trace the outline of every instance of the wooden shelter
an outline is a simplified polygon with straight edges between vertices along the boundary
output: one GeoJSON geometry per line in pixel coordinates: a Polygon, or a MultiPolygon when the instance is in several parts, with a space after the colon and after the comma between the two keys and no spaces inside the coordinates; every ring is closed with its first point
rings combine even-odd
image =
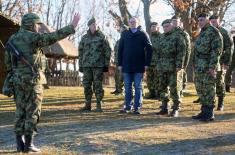
{"type": "MultiPolygon", "coordinates": [[[[8,17],[0,13],[0,39],[4,45],[8,41],[9,37],[17,31],[19,31],[18,30],[20,26],[19,24],[10,19],[10,17],[8,17]]],[[[4,80],[6,76],[6,69],[4,63],[4,49],[2,45],[0,45],[0,93],[1,91],[4,80]]]]}
{"type": "MultiPolygon", "coordinates": [[[[67,39],[64,39],[48,47],[44,48],[45,55],[50,58],[53,58],[54,62],[58,62],[56,61],[63,59],[61,58],[71,59],[74,61],[74,65],[75,67],[75,63],[78,56],[78,51],[76,47],[67,39]]],[[[4,45],[5,45],[11,35],[15,33],[19,30],[20,26],[20,24],[14,21],[9,17],[5,16],[5,15],[0,13],[0,39],[4,45]]],[[[5,51],[1,44],[0,46],[0,92],[1,92],[4,80],[6,76],[6,69],[4,63],[4,53],[5,51]]],[[[72,77],[76,76],[77,79],[74,81],[78,81],[72,85],[76,85],[80,84],[80,80],[78,79],[78,75],[79,75],[77,70],[74,66],[75,69],[74,69],[76,73],[73,73],[69,72],[69,78],[65,79],[73,79],[72,77]]],[[[54,31],[54,30],[43,24],[40,31],[42,33],[46,33],[54,31]]],[[[51,73],[50,74],[53,78],[58,79],[58,77],[61,81],[69,81],[67,80],[61,79],[62,77],[60,73],[62,72],[58,71],[57,70],[57,74],[51,73]]],[[[65,78],[66,74],[64,72],[63,74],[63,78],[65,78]]],[[[62,86],[64,82],[61,83],[62,86]]],[[[53,85],[57,85],[56,83],[53,85]]]]}

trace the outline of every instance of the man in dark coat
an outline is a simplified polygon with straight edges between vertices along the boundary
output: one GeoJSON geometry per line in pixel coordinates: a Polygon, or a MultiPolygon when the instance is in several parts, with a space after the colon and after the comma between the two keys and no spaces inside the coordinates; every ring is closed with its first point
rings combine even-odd
{"type": "Polygon", "coordinates": [[[122,33],[119,45],[118,54],[118,63],[119,69],[123,72],[125,91],[125,106],[123,110],[121,110],[122,114],[130,111],[132,107],[132,97],[133,99],[132,90],[132,83],[134,82],[135,95],[134,102],[134,114],[140,114],[140,110],[142,105],[142,88],[143,74],[148,67],[149,66],[150,66],[152,55],[152,48],[150,40],[147,34],[143,31],[139,25],[138,19],[136,17],[132,17],[129,21],[129,30],[122,33]]]}

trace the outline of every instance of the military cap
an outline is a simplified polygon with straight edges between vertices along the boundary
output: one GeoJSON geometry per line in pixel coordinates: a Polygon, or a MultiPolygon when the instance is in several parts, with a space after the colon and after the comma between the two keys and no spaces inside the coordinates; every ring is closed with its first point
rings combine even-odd
{"type": "Polygon", "coordinates": [[[198,16],[198,18],[202,17],[207,18],[210,16],[206,13],[200,13],[198,16]]]}
{"type": "Polygon", "coordinates": [[[162,22],[162,26],[165,24],[170,23],[173,21],[171,19],[167,19],[162,22]]]}
{"type": "Polygon", "coordinates": [[[213,15],[209,17],[209,20],[214,19],[218,19],[220,17],[217,15],[213,15]]]}
{"type": "Polygon", "coordinates": [[[152,25],[158,25],[158,23],[156,22],[151,22],[150,24],[150,28],[152,25]]]}
{"type": "Polygon", "coordinates": [[[22,22],[21,20],[22,25],[28,25],[37,24],[41,24],[42,23],[39,16],[37,14],[33,13],[29,13],[25,14],[22,18],[22,22]]]}
{"type": "Polygon", "coordinates": [[[94,23],[96,22],[96,20],[93,16],[88,22],[87,25],[89,26],[94,23]]]}

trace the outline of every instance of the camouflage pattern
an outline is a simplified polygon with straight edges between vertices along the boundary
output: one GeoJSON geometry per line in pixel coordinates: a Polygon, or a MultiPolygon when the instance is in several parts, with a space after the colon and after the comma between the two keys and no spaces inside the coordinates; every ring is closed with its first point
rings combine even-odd
{"type": "Polygon", "coordinates": [[[219,96],[224,97],[225,95],[225,71],[223,70],[219,71],[217,71],[216,78],[216,93],[219,98],[219,96]]]}
{"type": "Polygon", "coordinates": [[[30,24],[25,23],[26,18],[23,17],[22,22],[24,24],[18,32],[12,36],[9,39],[19,51],[21,51],[28,62],[34,66],[36,74],[32,74],[31,69],[24,63],[19,60],[12,62],[12,60],[15,60],[13,55],[8,52],[5,52],[5,63],[8,71],[13,71],[14,86],[14,90],[15,94],[14,97],[16,105],[15,120],[15,131],[17,135],[32,135],[36,128],[41,112],[41,107],[43,96],[43,89],[42,84],[46,83],[42,61],[44,55],[41,49],[41,47],[47,46],[52,44],[59,40],[60,40],[75,32],[75,31],[72,25],[67,26],[57,31],[50,33],[41,34],[30,31],[30,24]],[[14,66],[11,64],[17,64],[14,66]]]}
{"type": "Polygon", "coordinates": [[[27,13],[29,14],[25,14],[22,18],[22,23],[21,21],[22,28],[26,28],[26,30],[28,26],[32,26],[34,24],[38,24],[42,23],[39,16],[37,14],[33,13],[27,13]]]}
{"type": "Polygon", "coordinates": [[[185,38],[186,48],[186,53],[183,68],[185,70],[181,71],[183,72],[182,80],[179,80],[180,83],[181,81],[182,85],[182,89],[186,87],[187,77],[186,69],[188,65],[190,59],[191,51],[191,41],[190,36],[186,31],[179,27],[176,27],[175,29],[177,34],[183,36],[184,40],[185,38]]]}
{"type": "Polygon", "coordinates": [[[148,92],[155,92],[156,88],[155,83],[156,85],[155,78],[157,81],[156,76],[156,71],[155,66],[150,66],[149,68],[148,66],[147,73],[147,82],[146,80],[148,90],[150,91],[148,92]]]}
{"type": "Polygon", "coordinates": [[[197,93],[200,99],[200,103],[203,105],[208,106],[214,106],[215,102],[215,87],[216,81],[215,77],[214,77],[208,73],[210,68],[217,71],[221,71],[220,66],[219,60],[223,49],[223,44],[222,37],[219,31],[215,28],[209,24],[207,24],[202,28],[200,33],[195,43],[193,61],[195,73],[195,84],[197,93]]]}
{"type": "Polygon", "coordinates": [[[91,86],[93,83],[93,89],[95,93],[97,101],[97,103],[102,101],[102,100],[104,93],[102,84],[103,78],[103,68],[109,66],[109,64],[111,53],[111,49],[108,41],[104,34],[99,30],[96,31],[95,34],[91,34],[90,30],[88,30],[87,33],[82,38],[79,45],[79,67],[83,68],[83,72],[84,76],[83,81],[84,92],[86,100],[86,102],[91,102],[92,90],[91,86]]]}
{"type": "Polygon", "coordinates": [[[115,45],[114,48],[114,62],[116,66],[115,71],[115,78],[114,76],[115,80],[115,87],[118,92],[122,92],[124,84],[122,73],[118,68],[118,52],[119,40],[118,40],[115,45]]]}
{"type": "Polygon", "coordinates": [[[111,49],[108,41],[104,34],[99,30],[93,35],[91,33],[89,29],[87,32],[82,38],[79,44],[79,67],[108,67],[109,65],[111,53],[111,49]]]}
{"type": "Polygon", "coordinates": [[[156,48],[157,53],[156,56],[156,64],[157,72],[159,75],[159,84],[160,96],[161,100],[163,103],[167,103],[169,101],[170,97],[173,99],[174,104],[172,108],[175,110],[179,110],[179,104],[181,103],[180,96],[180,92],[182,85],[179,85],[179,84],[178,80],[183,77],[182,76],[181,71],[176,72],[176,68],[183,69],[185,56],[186,54],[186,44],[185,39],[181,36],[177,35],[177,33],[175,33],[175,29],[174,29],[169,32],[163,34],[159,40],[159,46],[153,47],[156,48]],[[170,87],[170,93],[169,95],[168,86],[170,87]]]}
{"type": "Polygon", "coordinates": [[[234,47],[233,49],[233,41],[231,37],[229,35],[228,31],[226,30],[222,27],[218,27],[219,30],[222,35],[223,39],[223,51],[220,59],[220,63],[221,65],[223,64],[229,66],[231,62],[233,51],[234,47]]]}
{"type": "Polygon", "coordinates": [[[147,87],[149,90],[150,91],[159,91],[158,88],[159,83],[159,79],[156,69],[156,62],[157,64],[156,55],[157,53],[156,48],[158,48],[161,34],[160,32],[152,32],[150,37],[152,44],[153,49],[151,65],[148,69],[147,72],[147,87]]]}
{"type": "MultiPolygon", "coordinates": [[[[233,49],[233,42],[228,33],[223,27],[218,27],[219,30],[222,35],[223,39],[223,51],[221,55],[220,62],[221,67],[223,64],[229,66],[231,61],[233,49]]],[[[216,77],[216,92],[217,96],[225,96],[225,72],[223,68],[221,68],[221,71],[218,71],[216,77]]]]}
{"type": "Polygon", "coordinates": [[[228,70],[227,71],[225,77],[225,83],[227,86],[231,86],[232,80],[232,74],[235,67],[235,52],[233,52],[232,60],[228,70]]]}
{"type": "Polygon", "coordinates": [[[83,76],[83,83],[84,89],[85,99],[87,103],[91,103],[92,96],[94,91],[96,97],[97,103],[100,103],[102,101],[104,94],[103,85],[102,87],[103,77],[103,68],[99,67],[84,67],[83,76]],[[93,84],[93,89],[92,87],[93,84]]]}

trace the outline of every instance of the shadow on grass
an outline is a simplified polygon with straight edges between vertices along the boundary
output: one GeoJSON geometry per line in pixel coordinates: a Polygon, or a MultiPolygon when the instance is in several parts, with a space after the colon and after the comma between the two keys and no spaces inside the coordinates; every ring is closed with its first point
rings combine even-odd
{"type": "MultiPolygon", "coordinates": [[[[82,98],[74,97],[76,98],[68,97],[63,97],[61,98],[48,98],[44,99],[43,104],[44,104],[48,106],[64,106],[70,104],[83,104],[85,101],[84,97],[82,98]]],[[[104,103],[115,102],[119,102],[123,100],[124,99],[118,98],[104,98],[103,101],[104,103]]],[[[96,101],[96,100],[93,96],[92,103],[95,103],[96,101]]]]}
{"type": "MultiPolygon", "coordinates": [[[[226,134],[222,136],[217,136],[209,138],[204,139],[196,139],[176,140],[172,140],[172,142],[160,144],[148,145],[141,145],[134,143],[128,145],[133,145],[133,147],[127,148],[126,147],[127,152],[119,152],[117,153],[127,154],[131,154],[135,155],[142,154],[170,154],[174,155],[176,154],[183,155],[188,154],[192,155],[192,154],[196,155],[201,154],[210,154],[212,153],[214,155],[218,154],[229,155],[233,155],[235,150],[235,149],[231,150],[221,149],[213,152],[213,149],[215,149],[218,147],[224,147],[228,146],[232,147],[235,143],[235,134],[226,134]]],[[[124,143],[122,142],[115,142],[118,143],[124,143]]]]}

